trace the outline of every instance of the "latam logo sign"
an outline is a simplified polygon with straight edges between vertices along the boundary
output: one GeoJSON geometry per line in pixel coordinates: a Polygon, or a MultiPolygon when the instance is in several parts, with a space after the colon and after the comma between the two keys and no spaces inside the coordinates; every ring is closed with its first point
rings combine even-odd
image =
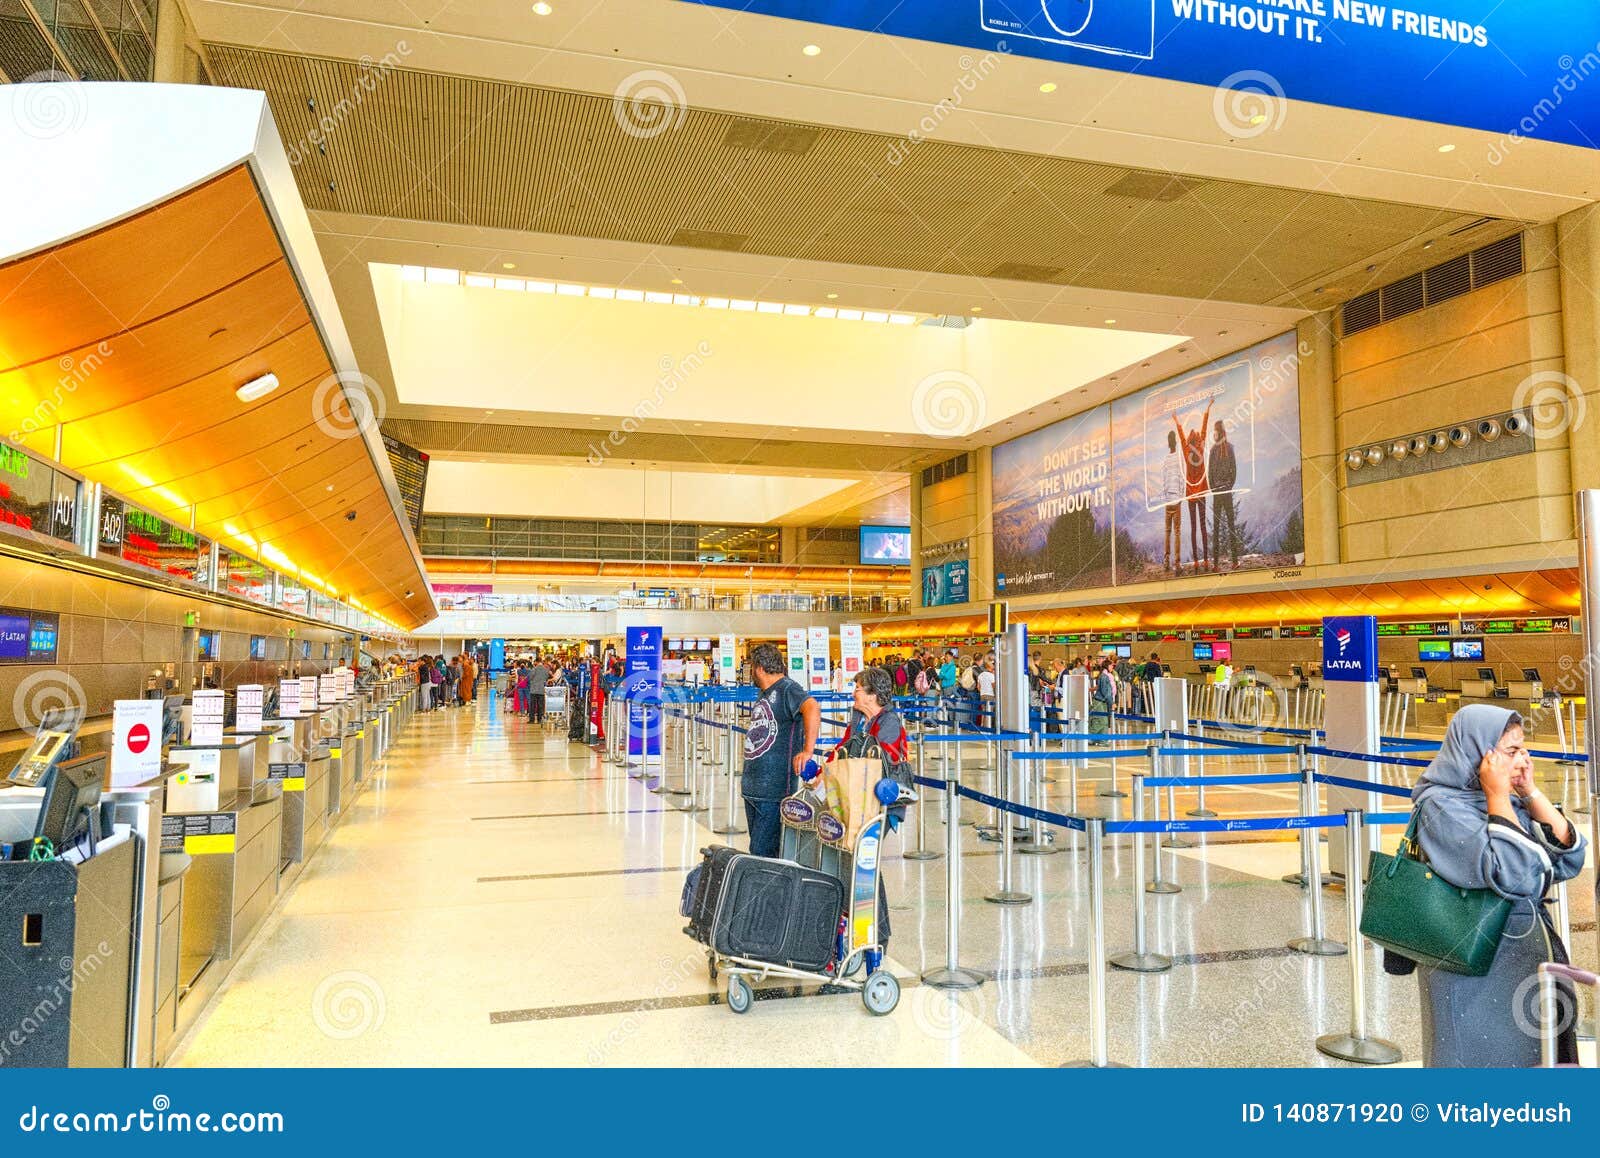
{"type": "Polygon", "coordinates": [[[1375,618],[1367,616],[1325,618],[1323,622],[1323,676],[1325,680],[1340,682],[1375,682],[1378,677],[1375,618]]]}

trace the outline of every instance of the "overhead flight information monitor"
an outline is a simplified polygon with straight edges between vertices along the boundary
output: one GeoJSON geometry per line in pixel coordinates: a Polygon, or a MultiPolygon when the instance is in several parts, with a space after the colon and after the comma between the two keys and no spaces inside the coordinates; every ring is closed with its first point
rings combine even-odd
{"type": "Polygon", "coordinates": [[[414,533],[419,534],[429,466],[429,456],[389,435],[384,433],[383,440],[408,518],[414,533]]]}

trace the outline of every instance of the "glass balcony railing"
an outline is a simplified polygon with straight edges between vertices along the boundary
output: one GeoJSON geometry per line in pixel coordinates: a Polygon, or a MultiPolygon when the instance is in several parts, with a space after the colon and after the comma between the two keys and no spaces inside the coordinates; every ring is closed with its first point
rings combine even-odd
{"type": "Polygon", "coordinates": [[[910,597],[817,593],[745,593],[731,594],[677,593],[656,595],[618,596],[571,594],[450,593],[436,592],[436,602],[441,612],[609,612],[640,609],[653,610],[850,613],[855,614],[898,614],[911,611],[910,597]]]}

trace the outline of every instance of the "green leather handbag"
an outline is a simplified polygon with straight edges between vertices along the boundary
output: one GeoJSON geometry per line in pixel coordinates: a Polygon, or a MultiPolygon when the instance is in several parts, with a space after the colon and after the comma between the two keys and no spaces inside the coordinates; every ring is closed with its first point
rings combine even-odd
{"type": "Polygon", "coordinates": [[[1386,949],[1426,967],[1472,976],[1484,976],[1490,971],[1513,904],[1490,889],[1464,889],[1449,884],[1419,858],[1416,840],[1417,816],[1414,812],[1395,856],[1373,851],[1364,893],[1360,933],[1386,949]]]}

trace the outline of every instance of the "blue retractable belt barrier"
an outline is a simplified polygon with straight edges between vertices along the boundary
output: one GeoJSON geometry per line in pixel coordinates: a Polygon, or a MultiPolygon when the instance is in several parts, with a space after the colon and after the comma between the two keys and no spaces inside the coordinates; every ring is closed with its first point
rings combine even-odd
{"type": "Polygon", "coordinates": [[[1057,733],[1039,732],[1034,734],[1034,738],[1055,741],[1116,742],[1151,741],[1166,740],[1167,736],[1161,733],[1137,734],[1107,733],[1057,733]]]}
{"type": "Polygon", "coordinates": [[[1142,748],[1130,748],[1126,749],[1110,749],[1094,751],[1062,752],[1014,752],[1009,755],[1012,760],[1069,761],[1074,760],[1102,760],[1123,757],[1135,758],[1147,755],[1147,750],[1142,748]]]}
{"type": "MultiPolygon", "coordinates": [[[[1263,754],[1295,754],[1297,748],[1278,745],[1250,745],[1228,749],[1229,754],[1240,755],[1263,754]]],[[[1209,753],[1206,749],[1187,747],[1163,747],[1158,750],[1162,757],[1172,756],[1204,756],[1209,753]]]]}
{"type": "Polygon", "coordinates": [[[1362,780],[1328,775],[1319,773],[1314,775],[1314,782],[1399,797],[1411,798],[1413,793],[1411,789],[1362,780]]]}
{"type": "Polygon", "coordinates": [[[1365,813],[1363,817],[1365,824],[1372,826],[1397,825],[1408,825],[1413,816],[1410,812],[1394,813],[1378,813],[1365,813]]]}
{"type": "Polygon", "coordinates": [[[1303,777],[1296,773],[1281,773],[1277,774],[1193,776],[1179,777],[1146,777],[1143,782],[1146,787],[1215,786],[1234,786],[1291,783],[1299,783],[1303,777]]]}
{"type": "Polygon", "coordinates": [[[1362,762],[1384,764],[1400,766],[1429,767],[1432,761],[1367,753],[1352,752],[1321,747],[1308,748],[1309,753],[1339,759],[1348,759],[1362,762]]]}
{"type": "Polygon", "coordinates": [[[1581,763],[1589,763],[1589,755],[1582,753],[1568,753],[1538,750],[1530,750],[1528,754],[1532,757],[1541,759],[1566,760],[1581,763]]]}
{"type": "Polygon", "coordinates": [[[924,742],[935,743],[955,743],[1000,741],[1005,742],[1029,740],[1033,738],[1032,733],[1008,732],[997,733],[980,731],[954,733],[923,736],[924,742]]]}
{"type": "Polygon", "coordinates": [[[1182,820],[1158,821],[1106,820],[1105,833],[1165,833],[1259,831],[1343,827],[1346,823],[1345,815],[1281,817],[1244,819],[1182,820]]]}
{"type": "Polygon", "coordinates": [[[917,785],[931,788],[935,788],[942,791],[948,791],[949,781],[932,779],[920,776],[913,776],[913,782],[917,785]]]}
{"type": "Polygon", "coordinates": [[[1083,819],[1020,805],[962,786],[958,790],[960,796],[1009,813],[1080,831],[1086,830],[1087,825],[1083,819]]]}

